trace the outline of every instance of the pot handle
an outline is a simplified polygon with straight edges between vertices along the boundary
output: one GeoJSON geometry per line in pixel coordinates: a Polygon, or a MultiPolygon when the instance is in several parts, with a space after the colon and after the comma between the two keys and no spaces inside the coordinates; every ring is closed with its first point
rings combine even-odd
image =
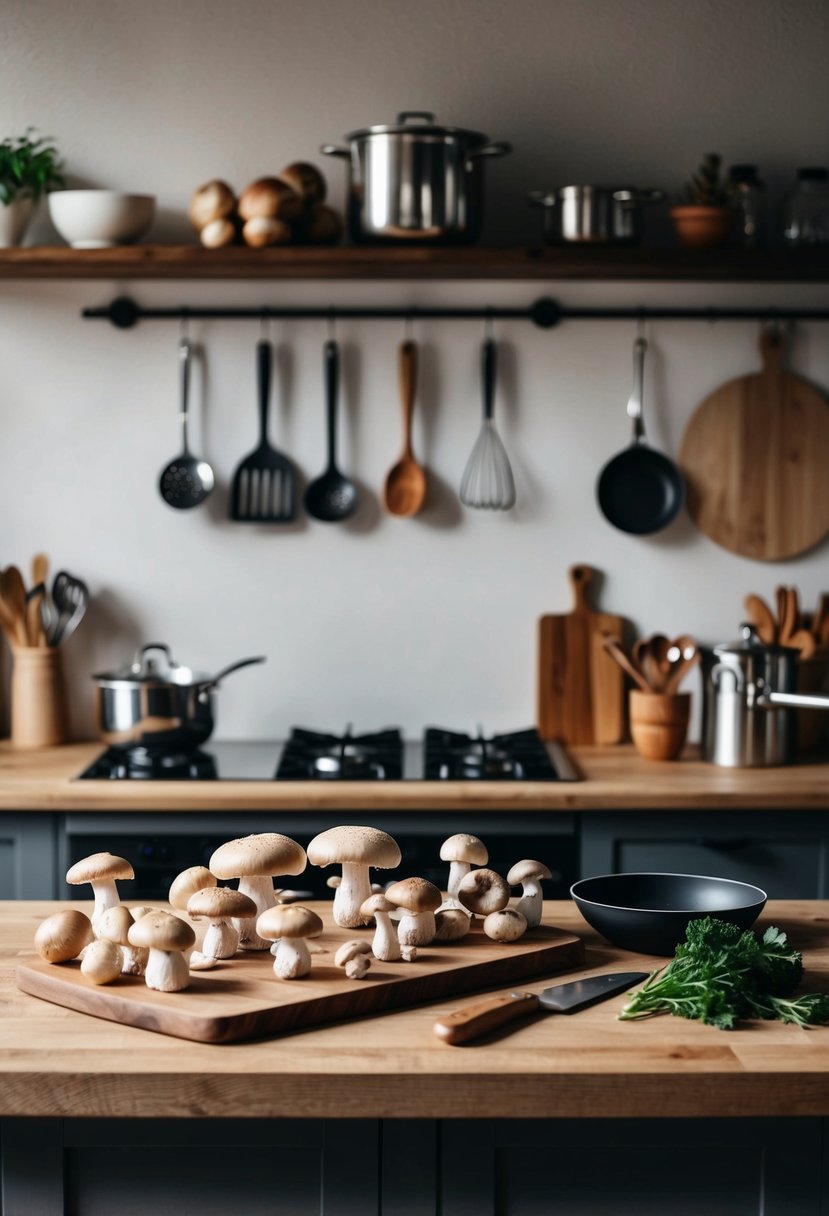
{"type": "Polygon", "coordinates": [[[635,190],[622,189],[613,192],[613,200],[625,206],[632,207],[639,205],[656,203],[664,200],[665,192],[659,189],[648,188],[648,189],[635,190]]]}
{"type": "Polygon", "coordinates": [[[396,121],[397,125],[404,125],[412,119],[422,119],[424,123],[434,125],[436,120],[434,112],[422,111],[404,111],[398,113],[396,121]]]}
{"type": "Polygon", "coordinates": [[[205,694],[219,685],[220,681],[230,674],[238,670],[247,666],[262,663],[266,661],[266,656],[258,656],[237,661],[222,669],[208,681],[201,685],[199,692],[199,698],[203,699],[205,694]]]}
{"type": "Polygon", "coordinates": [[[785,693],[770,691],[763,680],[758,680],[755,684],[748,687],[748,708],[773,709],[779,706],[784,707],[810,708],[817,709],[829,709],[829,695],[785,693]]]}
{"type": "Polygon", "coordinates": [[[350,159],[350,150],[331,144],[322,144],[319,149],[320,153],[325,155],[332,156],[344,159],[350,159]]]}
{"type": "Polygon", "coordinates": [[[164,653],[169,668],[174,668],[178,666],[177,662],[173,658],[170,647],[162,643],[149,643],[140,648],[137,652],[131,668],[136,672],[141,671],[144,665],[143,661],[146,654],[152,651],[160,651],[164,653]]]}
{"type": "Polygon", "coordinates": [[[472,149],[467,153],[467,159],[466,163],[468,167],[475,158],[484,157],[500,157],[510,154],[513,150],[512,145],[508,142],[503,142],[490,143],[478,148],[472,149]]]}
{"type": "Polygon", "coordinates": [[[536,205],[551,209],[557,205],[558,201],[557,191],[551,190],[538,189],[530,192],[527,196],[527,202],[532,205],[536,205]]]}

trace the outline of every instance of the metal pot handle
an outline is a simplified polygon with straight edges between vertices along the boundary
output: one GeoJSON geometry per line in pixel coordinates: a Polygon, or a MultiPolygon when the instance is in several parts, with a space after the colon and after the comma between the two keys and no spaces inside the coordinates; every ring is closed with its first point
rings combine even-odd
{"type": "Polygon", "coordinates": [[[208,681],[201,685],[199,692],[199,700],[205,700],[206,694],[219,685],[220,681],[230,674],[238,670],[247,666],[262,663],[266,661],[266,656],[258,656],[237,661],[222,669],[208,681]]]}
{"type": "Polygon", "coordinates": [[[613,192],[613,200],[631,208],[637,205],[657,203],[663,201],[665,197],[665,192],[659,189],[648,188],[639,190],[622,189],[613,192]]]}
{"type": "Polygon", "coordinates": [[[772,710],[778,707],[789,707],[808,708],[829,710],[829,695],[811,694],[785,693],[770,691],[764,680],[758,679],[755,684],[748,685],[748,707],[772,710]]]}
{"type": "Polygon", "coordinates": [[[487,144],[481,147],[469,150],[466,162],[467,168],[475,158],[484,157],[500,157],[510,154],[513,150],[512,145],[508,142],[503,141],[487,144]]]}
{"type": "Polygon", "coordinates": [[[350,159],[351,154],[349,150],[332,144],[322,144],[319,149],[320,153],[325,155],[332,156],[344,159],[350,159]]]}
{"type": "Polygon", "coordinates": [[[404,111],[398,113],[396,121],[397,125],[404,125],[412,119],[421,119],[427,124],[434,125],[436,120],[434,112],[422,111],[404,111]]]}
{"type": "Polygon", "coordinates": [[[137,652],[132,665],[132,669],[136,672],[142,671],[144,657],[148,652],[155,651],[160,651],[164,653],[169,667],[174,668],[178,666],[177,662],[173,658],[171,650],[166,644],[160,643],[149,643],[140,648],[137,652]]]}
{"type": "Polygon", "coordinates": [[[725,663],[718,663],[712,669],[710,673],[710,678],[713,686],[716,691],[720,691],[722,684],[722,679],[726,674],[734,678],[734,687],[733,692],[736,693],[743,691],[744,687],[743,675],[740,670],[725,663]]]}
{"type": "Polygon", "coordinates": [[[559,203],[557,191],[538,189],[530,192],[527,196],[527,202],[531,205],[537,205],[546,208],[553,208],[559,203]]]}

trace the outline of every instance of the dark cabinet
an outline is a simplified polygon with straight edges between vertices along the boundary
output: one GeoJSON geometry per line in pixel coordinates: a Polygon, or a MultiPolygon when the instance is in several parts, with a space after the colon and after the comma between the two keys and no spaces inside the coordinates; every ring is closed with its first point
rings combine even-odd
{"type": "Polygon", "coordinates": [[[0,813],[0,899],[54,899],[59,897],[58,872],[58,841],[59,835],[58,816],[48,813],[28,812],[17,815],[10,813],[0,813]]]}

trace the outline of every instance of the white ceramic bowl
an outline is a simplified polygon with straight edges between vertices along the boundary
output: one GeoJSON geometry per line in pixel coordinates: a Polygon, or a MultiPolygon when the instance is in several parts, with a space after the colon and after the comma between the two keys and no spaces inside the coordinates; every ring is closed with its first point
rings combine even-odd
{"type": "Polygon", "coordinates": [[[135,242],[144,235],[152,223],[155,207],[155,196],[123,193],[116,191],[89,189],[57,191],[48,195],[49,212],[54,225],[60,234],[73,248],[82,249],[106,248],[135,242]]]}

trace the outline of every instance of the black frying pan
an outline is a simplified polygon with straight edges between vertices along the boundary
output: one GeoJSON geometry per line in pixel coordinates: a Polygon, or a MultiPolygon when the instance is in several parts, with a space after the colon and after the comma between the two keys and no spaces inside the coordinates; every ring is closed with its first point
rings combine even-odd
{"type": "Polygon", "coordinates": [[[634,347],[634,385],[626,410],[633,421],[633,440],[631,445],[611,459],[601,471],[597,485],[597,497],[601,511],[611,524],[625,532],[640,535],[652,533],[663,529],[675,518],[684,500],[684,482],[678,467],[663,454],[647,445],[642,414],[642,400],[644,361],[647,344],[643,338],[637,338],[634,347]]]}

